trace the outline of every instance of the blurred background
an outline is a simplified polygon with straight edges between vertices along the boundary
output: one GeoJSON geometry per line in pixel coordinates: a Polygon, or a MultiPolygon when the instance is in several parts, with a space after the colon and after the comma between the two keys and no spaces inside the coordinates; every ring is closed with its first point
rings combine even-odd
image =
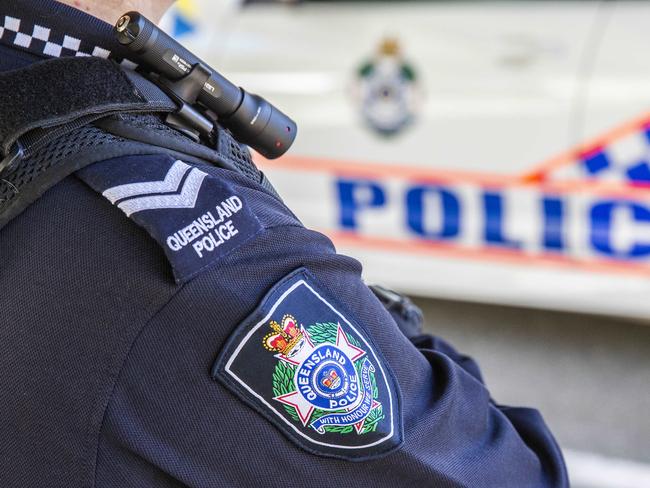
{"type": "Polygon", "coordinates": [[[330,235],[340,251],[362,260],[366,280],[409,294],[424,311],[428,328],[479,360],[493,396],[501,403],[539,407],[564,448],[575,488],[650,487],[650,58],[650,2],[638,1],[356,1],[247,2],[234,0],[181,0],[163,21],[164,28],[232,81],[266,97],[296,119],[300,131],[294,148],[277,162],[255,157],[288,204],[307,225],[330,235]]]}

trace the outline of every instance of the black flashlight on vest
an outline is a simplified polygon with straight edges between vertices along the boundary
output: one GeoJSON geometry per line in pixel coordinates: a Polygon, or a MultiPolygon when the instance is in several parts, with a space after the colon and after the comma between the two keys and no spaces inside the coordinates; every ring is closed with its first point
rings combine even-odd
{"type": "Polygon", "coordinates": [[[262,97],[249,93],[235,85],[195,56],[138,12],[128,12],[119,19],[115,27],[115,33],[119,42],[133,52],[143,69],[150,70],[153,81],[166,91],[179,105],[179,110],[166,121],[181,130],[189,128],[190,132],[209,135],[214,128],[213,119],[229,130],[238,141],[248,145],[269,159],[277,158],[286,152],[295,140],[297,129],[295,122],[262,97]],[[196,109],[201,106],[204,110],[196,109]]]}

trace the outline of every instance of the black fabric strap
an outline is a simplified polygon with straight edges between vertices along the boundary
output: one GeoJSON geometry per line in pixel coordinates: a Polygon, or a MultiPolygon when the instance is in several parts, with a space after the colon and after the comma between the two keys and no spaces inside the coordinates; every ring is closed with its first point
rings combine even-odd
{"type": "MultiPolygon", "coordinates": [[[[71,148],[75,150],[60,161],[44,170],[29,160],[24,162],[36,171],[41,170],[38,175],[20,184],[21,178],[15,179],[21,168],[6,179],[0,180],[0,194],[5,193],[0,199],[0,230],[19,215],[46,191],[68,176],[81,169],[94,163],[123,156],[165,154],[180,158],[191,163],[200,163],[204,161],[191,155],[134,141],[113,137],[108,144],[94,143],[82,148],[71,148]],[[8,192],[10,197],[6,198],[8,192]]],[[[63,139],[79,138],[78,132],[94,131],[100,134],[101,130],[91,127],[79,129],[63,137],[63,139]]],[[[103,137],[111,137],[107,133],[103,137]]]]}
{"type": "MultiPolygon", "coordinates": [[[[27,68],[0,73],[0,156],[7,156],[18,139],[32,132],[54,129],[81,120],[85,123],[115,113],[170,112],[176,109],[174,102],[152,83],[134,72],[124,71],[112,61],[96,58],[60,58],[34,64],[27,68]]],[[[33,140],[42,135],[37,133],[33,140]]]]}
{"type": "Polygon", "coordinates": [[[218,126],[210,142],[215,148],[197,142],[162,122],[161,115],[177,110],[176,104],[157,86],[135,72],[122,69],[111,61],[92,58],[64,58],[38,63],[27,68],[0,74],[0,151],[10,156],[0,158],[0,230],[46,191],[67,176],[92,163],[126,155],[149,154],[170,154],[191,163],[208,162],[245,175],[277,196],[272,186],[252,162],[249,152],[226,131],[218,126]]]}

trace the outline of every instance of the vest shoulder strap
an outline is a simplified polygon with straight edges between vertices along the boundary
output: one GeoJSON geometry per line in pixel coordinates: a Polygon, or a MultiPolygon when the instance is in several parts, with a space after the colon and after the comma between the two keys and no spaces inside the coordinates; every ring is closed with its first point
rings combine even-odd
{"type": "Polygon", "coordinates": [[[159,87],[136,72],[124,70],[111,61],[97,58],[60,58],[35,64],[23,69],[0,73],[0,229],[19,214],[47,190],[69,175],[93,163],[117,157],[144,154],[169,154],[190,163],[207,162],[243,173],[273,192],[271,185],[253,163],[248,152],[221,127],[216,132],[214,148],[197,142],[163,123],[160,116],[176,111],[178,107],[159,87]]]}
{"type": "Polygon", "coordinates": [[[176,104],[157,86],[135,72],[124,70],[110,60],[86,57],[82,58],[59,58],[33,64],[26,68],[0,74],[0,155],[5,158],[19,141],[23,149],[34,143],[47,132],[51,135],[53,130],[83,125],[115,113],[140,113],[171,112],[176,110],[176,104]]]}

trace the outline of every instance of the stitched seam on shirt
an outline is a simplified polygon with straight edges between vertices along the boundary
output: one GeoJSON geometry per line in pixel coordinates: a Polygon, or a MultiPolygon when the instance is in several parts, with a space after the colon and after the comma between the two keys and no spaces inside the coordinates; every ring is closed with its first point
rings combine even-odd
{"type": "MultiPolygon", "coordinates": [[[[184,288],[185,283],[176,289],[165,303],[160,306],[142,326],[133,337],[116,371],[114,375],[111,375],[112,380],[108,394],[102,406],[102,415],[97,430],[90,428],[88,429],[92,431],[87,434],[86,442],[88,450],[93,449],[95,455],[88,455],[82,462],[82,469],[87,467],[92,462],[92,470],[87,471],[92,473],[90,479],[84,481],[81,485],[96,488],[99,445],[107,411],[113,397],[114,391],[126,363],[136,342],[144,331],[184,288]]],[[[109,369],[113,364],[116,354],[112,354],[109,369]]]]}

